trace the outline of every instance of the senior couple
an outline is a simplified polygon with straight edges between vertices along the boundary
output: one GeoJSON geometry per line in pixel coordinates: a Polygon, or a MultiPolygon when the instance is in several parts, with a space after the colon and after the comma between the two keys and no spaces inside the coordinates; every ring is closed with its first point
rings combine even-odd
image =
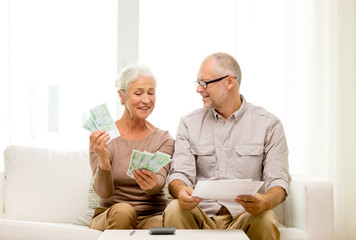
{"type": "Polygon", "coordinates": [[[215,53],[208,56],[202,61],[196,81],[197,91],[202,97],[204,107],[185,115],[180,121],[175,142],[168,132],[160,129],[145,119],[153,112],[155,104],[156,81],[150,69],[140,63],[128,66],[122,70],[116,82],[119,96],[125,110],[121,118],[115,122],[121,136],[105,144],[110,137],[105,131],[97,130],[90,135],[90,162],[94,178],[94,190],[100,198],[100,207],[96,209],[90,228],[99,230],[112,229],[146,229],[152,227],[175,227],[179,229],[242,229],[250,239],[279,239],[278,220],[271,210],[284,201],[288,194],[290,178],[288,170],[288,150],[284,131],[280,120],[263,108],[252,105],[240,94],[241,72],[237,61],[227,53],[215,53]],[[219,201],[199,198],[191,196],[197,180],[237,179],[235,178],[265,181],[264,186],[254,196],[236,196],[235,201],[219,201]],[[156,173],[146,170],[135,170],[132,178],[126,175],[133,149],[154,153],[158,151],[171,155],[172,161],[156,173]],[[175,199],[167,207],[167,200],[163,190],[167,179],[170,193],[175,199]]]}

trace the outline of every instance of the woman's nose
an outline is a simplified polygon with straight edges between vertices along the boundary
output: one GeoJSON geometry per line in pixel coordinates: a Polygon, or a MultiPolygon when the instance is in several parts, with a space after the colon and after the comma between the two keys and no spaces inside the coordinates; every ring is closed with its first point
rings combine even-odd
{"type": "Polygon", "coordinates": [[[148,96],[148,94],[144,94],[142,100],[144,102],[150,102],[150,100],[148,96]]]}

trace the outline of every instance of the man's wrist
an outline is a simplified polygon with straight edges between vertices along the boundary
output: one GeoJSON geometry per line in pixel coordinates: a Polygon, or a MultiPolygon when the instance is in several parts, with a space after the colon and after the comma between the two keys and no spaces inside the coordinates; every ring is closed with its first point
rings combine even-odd
{"type": "Polygon", "coordinates": [[[282,187],[276,186],[271,188],[270,188],[265,195],[265,202],[266,202],[265,207],[266,209],[264,210],[272,209],[274,208],[283,202],[286,196],[286,192],[285,191],[282,187]]]}
{"type": "Polygon", "coordinates": [[[183,191],[184,188],[188,186],[183,182],[183,181],[179,179],[176,179],[172,181],[169,185],[169,189],[171,194],[174,198],[178,198],[179,195],[181,191],[183,191]]]}

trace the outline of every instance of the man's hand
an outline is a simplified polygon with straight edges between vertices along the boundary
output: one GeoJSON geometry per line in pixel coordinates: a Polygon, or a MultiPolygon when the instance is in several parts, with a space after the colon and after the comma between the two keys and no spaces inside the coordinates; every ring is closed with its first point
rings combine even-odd
{"type": "Polygon", "coordinates": [[[175,198],[177,198],[180,206],[182,209],[189,210],[194,209],[203,199],[196,197],[191,196],[193,190],[192,188],[187,186],[184,181],[178,179],[174,179],[169,185],[170,194],[175,198]]]}
{"type": "Polygon", "coordinates": [[[133,171],[133,175],[136,181],[142,190],[147,191],[145,190],[149,190],[153,188],[157,185],[158,179],[157,175],[154,173],[148,170],[144,169],[140,170],[141,169],[136,169],[138,170],[133,171]]]}
{"type": "Polygon", "coordinates": [[[264,195],[257,193],[254,196],[250,195],[244,195],[238,196],[234,201],[242,205],[246,211],[252,215],[258,215],[267,209],[265,197],[264,195]]]}
{"type": "Polygon", "coordinates": [[[181,188],[179,193],[178,196],[178,201],[182,209],[189,210],[193,209],[203,200],[200,198],[191,196],[192,192],[193,192],[193,188],[186,186],[185,186],[181,188]]]}
{"type": "Polygon", "coordinates": [[[283,188],[279,187],[273,187],[265,194],[261,194],[257,193],[253,196],[249,195],[244,195],[238,196],[234,201],[242,205],[247,212],[253,215],[258,215],[264,211],[266,210],[275,208],[278,205],[285,199],[286,194],[283,188]]]}

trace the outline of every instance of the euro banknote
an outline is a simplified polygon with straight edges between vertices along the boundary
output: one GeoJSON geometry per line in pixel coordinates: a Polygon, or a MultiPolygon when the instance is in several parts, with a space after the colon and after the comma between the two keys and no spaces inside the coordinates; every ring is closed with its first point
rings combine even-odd
{"type": "Polygon", "coordinates": [[[92,132],[96,130],[105,130],[110,136],[110,138],[107,143],[111,141],[111,140],[120,136],[120,134],[105,103],[100,105],[94,108],[90,109],[90,113],[91,115],[87,122],[83,125],[84,128],[92,132]]]}
{"type": "Polygon", "coordinates": [[[170,155],[162,153],[158,151],[157,152],[153,154],[148,152],[142,152],[137,150],[133,150],[132,153],[129,166],[128,168],[127,175],[133,178],[133,171],[137,170],[138,169],[146,169],[150,171],[155,173],[171,161],[170,155]]]}

